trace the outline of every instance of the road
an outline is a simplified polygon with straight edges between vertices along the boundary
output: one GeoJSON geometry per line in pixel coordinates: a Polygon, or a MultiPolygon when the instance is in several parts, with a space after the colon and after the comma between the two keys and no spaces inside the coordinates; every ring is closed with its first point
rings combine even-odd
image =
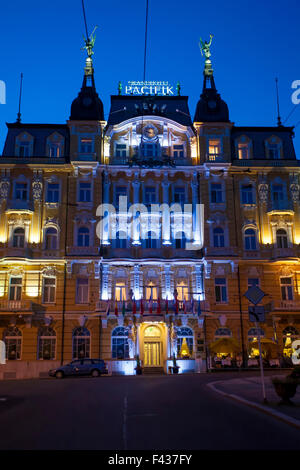
{"type": "Polygon", "coordinates": [[[49,379],[14,381],[0,381],[0,449],[35,449],[138,450],[186,450],[199,449],[216,450],[255,449],[276,450],[299,449],[300,431],[261,412],[225,398],[209,389],[206,383],[219,379],[235,378],[235,373],[223,374],[164,376],[117,377],[49,379]]]}

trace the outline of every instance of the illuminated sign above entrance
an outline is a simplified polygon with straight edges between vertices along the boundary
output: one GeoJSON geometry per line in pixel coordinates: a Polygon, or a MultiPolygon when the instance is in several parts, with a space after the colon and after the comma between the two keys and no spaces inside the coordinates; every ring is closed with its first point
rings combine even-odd
{"type": "Polygon", "coordinates": [[[174,95],[173,86],[170,86],[169,82],[165,81],[128,81],[125,87],[125,95],[158,95],[163,96],[170,95],[174,95]]]}

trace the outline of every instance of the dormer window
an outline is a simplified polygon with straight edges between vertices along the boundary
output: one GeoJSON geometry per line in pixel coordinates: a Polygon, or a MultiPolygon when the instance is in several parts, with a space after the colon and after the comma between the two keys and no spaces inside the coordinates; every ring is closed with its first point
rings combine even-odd
{"type": "Polygon", "coordinates": [[[216,159],[217,158],[221,156],[221,139],[211,139],[211,137],[208,141],[208,159],[211,161],[215,161],[216,159]]]}
{"type": "Polygon", "coordinates": [[[53,142],[49,144],[49,157],[52,158],[59,158],[61,155],[61,143],[57,142],[53,142]]]}
{"type": "Polygon", "coordinates": [[[54,133],[47,138],[47,152],[46,150],[47,155],[51,158],[57,158],[62,157],[63,153],[64,143],[64,139],[62,135],[58,133],[54,133]]]}
{"type": "Polygon", "coordinates": [[[250,158],[249,145],[246,143],[238,143],[238,159],[248,159],[250,158]]]}
{"type": "Polygon", "coordinates": [[[280,150],[277,144],[270,144],[268,150],[269,148],[269,158],[272,159],[279,159],[280,157],[280,150]]]}
{"type": "Polygon", "coordinates": [[[22,133],[24,134],[21,134],[16,138],[15,155],[22,158],[30,157],[32,155],[33,145],[33,138],[30,134],[26,133],[22,133]]]}
{"type": "Polygon", "coordinates": [[[282,141],[276,136],[272,136],[272,137],[268,139],[265,143],[266,148],[267,158],[272,159],[278,159],[282,158],[282,141]]]}
{"type": "Polygon", "coordinates": [[[30,146],[30,142],[26,141],[21,141],[19,145],[19,156],[22,157],[29,157],[30,153],[29,152],[30,146]]]}

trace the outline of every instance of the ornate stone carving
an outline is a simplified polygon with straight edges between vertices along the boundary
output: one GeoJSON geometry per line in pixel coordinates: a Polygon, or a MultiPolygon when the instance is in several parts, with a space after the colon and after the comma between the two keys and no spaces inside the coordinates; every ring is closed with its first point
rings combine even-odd
{"type": "Polygon", "coordinates": [[[0,199],[2,200],[6,200],[8,196],[10,185],[10,184],[9,180],[5,179],[2,179],[0,182],[0,199]]]}
{"type": "Polygon", "coordinates": [[[293,203],[299,203],[299,196],[300,186],[298,184],[294,183],[290,185],[291,198],[292,198],[293,203]]]}
{"type": "Polygon", "coordinates": [[[258,185],[258,187],[259,199],[261,203],[267,203],[268,199],[268,197],[269,185],[266,183],[262,183],[258,185]]]}
{"type": "Polygon", "coordinates": [[[41,202],[42,198],[42,192],[43,188],[42,177],[38,174],[33,175],[32,188],[33,200],[36,202],[41,202]]]}
{"type": "Polygon", "coordinates": [[[51,277],[55,277],[57,273],[55,267],[45,267],[42,271],[42,275],[45,276],[51,277]]]}

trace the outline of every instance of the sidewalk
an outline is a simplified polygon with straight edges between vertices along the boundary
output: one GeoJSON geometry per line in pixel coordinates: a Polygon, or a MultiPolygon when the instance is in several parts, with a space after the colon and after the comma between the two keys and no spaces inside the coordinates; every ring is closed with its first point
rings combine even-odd
{"type": "MultiPolygon", "coordinates": [[[[291,400],[295,406],[279,405],[280,399],[276,393],[270,378],[272,377],[268,376],[265,379],[265,383],[266,397],[269,403],[263,404],[262,386],[260,377],[239,378],[230,380],[222,380],[211,382],[208,386],[215,391],[234,399],[242,401],[246,404],[260,409],[281,419],[285,419],[289,422],[300,427],[300,386],[298,386],[296,394],[291,400]]],[[[275,374],[273,375],[285,377],[287,374],[275,374]]]]}

